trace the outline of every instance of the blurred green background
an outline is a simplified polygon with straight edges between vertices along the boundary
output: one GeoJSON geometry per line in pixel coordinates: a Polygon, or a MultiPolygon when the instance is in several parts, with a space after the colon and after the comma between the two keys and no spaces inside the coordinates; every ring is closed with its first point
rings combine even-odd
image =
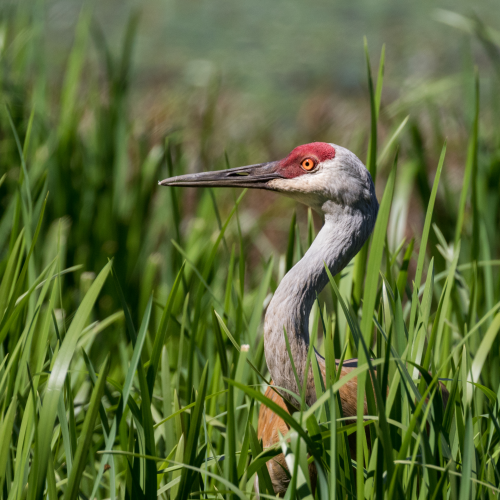
{"type": "MultiPolygon", "coordinates": [[[[250,345],[249,358],[267,376],[261,324],[264,310],[285,272],[304,254],[323,222],[306,208],[270,192],[249,191],[237,204],[238,190],[159,188],[156,181],[172,175],[280,159],[297,145],[320,140],[347,146],[366,163],[371,140],[371,169],[380,200],[397,150],[399,154],[395,188],[382,263],[384,284],[367,291],[387,332],[395,324],[403,343],[407,329],[413,331],[418,299],[411,292],[418,256],[425,274],[425,309],[409,351],[436,374],[429,356],[453,382],[456,399],[448,412],[446,438],[454,442],[453,461],[476,454],[478,477],[497,485],[500,472],[484,449],[497,456],[500,429],[482,417],[494,407],[474,388],[474,412],[470,412],[470,390],[458,380],[478,353],[484,367],[480,377],[488,398],[498,401],[500,340],[490,330],[500,295],[499,261],[500,251],[500,11],[498,1],[378,2],[173,0],[136,2],[102,1],[0,0],[0,373],[1,433],[10,426],[11,446],[0,450],[0,491],[6,499],[29,490],[29,499],[40,496],[47,476],[49,487],[66,489],[67,498],[77,498],[79,478],[85,496],[100,489],[100,498],[119,489],[129,499],[142,489],[156,499],[156,486],[173,488],[168,495],[174,498],[179,471],[159,472],[150,460],[119,457],[101,483],[105,462],[100,460],[109,415],[118,426],[120,449],[176,459],[190,421],[186,406],[197,399],[197,408],[206,407],[203,437],[212,448],[207,456],[220,457],[228,444],[242,451],[241,436],[249,432],[241,413],[225,439],[225,412],[233,411],[234,401],[222,391],[230,365],[238,366],[235,378],[248,386],[262,383],[219,328],[227,326],[236,343],[250,345]],[[91,392],[89,376],[110,352],[109,377],[98,426],[92,423],[78,475],[70,470],[91,392]],[[433,214],[429,213],[428,246],[419,243],[441,150],[446,140],[447,150],[433,214]],[[364,36],[375,89],[381,89],[380,112],[375,110],[378,94],[370,99],[364,36]],[[131,394],[124,412],[134,411],[134,421],[115,410],[122,393],[131,394]],[[34,433],[43,394],[40,439],[34,433]],[[139,349],[134,359],[135,332],[142,323],[139,349]],[[52,377],[53,362],[68,364],[52,377]],[[57,378],[59,394],[45,390],[57,378]],[[385,73],[378,65],[385,50],[385,73]]],[[[337,298],[329,288],[320,297],[325,323],[314,306],[310,330],[318,333],[317,350],[324,353],[323,332],[349,357],[358,353],[337,298]]],[[[357,318],[373,316],[361,303],[365,272],[377,282],[379,269],[365,269],[366,253],[337,278],[341,294],[357,318]]],[[[408,425],[414,397],[391,375],[398,393],[395,421],[408,425]]],[[[223,464],[228,482],[239,480],[248,491],[245,454],[234,476],[234,456],[223,464]]],[[[456,467],[436,444],[431,464],[456,467]]],[[[404,483],[415,496],[427,494],[412,485],[419,473],[412,469],[404,483]]],[[[386,340],[376,333],[377,357],[386,351],[386,340]]],[[[378,466],[376,484],[383,485],[385,471],[378,466]]],[[[439,416],[432,434],[437,441],[441,432],[439,416]]],[[[395,451],[401,448],[398,433],[393,436],[395,451]]],[[[244,401],[243,391],[236,391],[238,405],[244,401]]]]}
{"type": "MultiPolygon", "coordinates": [[[[215,204],[233,204],[234,194],[218,191],[209,194],[182,190],[178,215],[170,200],[170,191],[156,187],[156,181],[172,173],[221,168],[281,158],[298,144],[319,140],[342,144],[366,160],[370,118],[363,44],[366,35],[371,59],[377,62],[382,46],[386,42],[386,71],[379,125],[379,151],[383,151],[393,133],[408,115],[410,120],[399,136],[402,178],[399,190],[401,201],[413,193],[412,204],[403,203],[390,241],[393,247],[422,223],[424,211],[411,209],[428,202],[432,173],[444,138],[450,143],[443,196],[438,201],[439,226],[449,238],[455,221],[447,207],[461,184],[474,105],[473,66],[480,66],[483,132],[488,135],[498,104],[495,46],[499,34],[487,26],[499,25],[500,13],[495,2],[436,2],[356,1],[342,4],[326,1],[154,1],[138,2],[98,1],[3,1],[0,6],[1,85],[4,98],[10,109],[22,145],[34,114],[27,160],[37,197],[50,190],[45,226],[56,224],[64,234],[66,266],[82,264],[84,270],[97,272],[111,256],[121,278],[125,280],[127,298],[133,309],[141,302],[141,279],[148,274],[160,290],[171,285],[182,258],[169,241],[189,236],[197,223],[196,208],[206,198],[218,215],[201,221],[206,234],[215,229],[220,218],[215,204]]],[[[251,266],[275,252],[284,253],[291,212],[298,210],[298,224],[306,224],[306,209],[270,193],[249,192],[242,213],[251,266]]],[[[19,153],[5,112],[0,115],[0,174],[8,173],[2,192],[8,193],[19,177],[19,153]]],[[[3,218],[0,235],[6,235],[12,227],[16,198],[2,195],[0,206],[10,215],[3,218]]],[[[386,170],[395,148],[380,158],[377,192],[381,194],[386,170]]],[[[111,292],[100,301],[105,314],[115,308],[111,292]]],[[[79,272],[68,277],[71,286],[78,286],[79,272]]],[[[48,244],[45,261],[56,251],[48,244]]]]}
{"type": "MultiPolygon", "coordinates": [[[[439,22],[439,9],[449,9],[467,15],[476,15],[494,27],[500,19],[498,3],[493,0],[474,1],[428,1],[417,2],[393,0],[336,2],[321,0],[306,2],[295,0],[255,1],[199,0],[178,1],[174,0],[118,1],[105,0],[94,3],[94,15],[112,47],[121,48],[121,38],[131,10],[142,13],[134,57],[134,80],[138,88],[151,87],[155,89],[187,91],[190,87],[204,85],[211,72],[221,73],[225,89],[240,93],[249,103],[263,107],[261,114],[264,120],[275,119],[284,112],[286,118],[293,117],[301,105],[301,101],[317,90],[337,92],[346,98],[362,93],[366,82],[362,38],[366,35],[373,52],[378,53],[382,43],[388,43],[388,57],[387,72],[389,87],[394,91],[406,82],[439,77],[461,69],[470,42],[453,29],[439,22]]],[[[66,60],[74,34],[74,29],[83,1],[47,1],[39,14],[45,16],[45,42],[52,67],[60,67],[66,60]]]]}

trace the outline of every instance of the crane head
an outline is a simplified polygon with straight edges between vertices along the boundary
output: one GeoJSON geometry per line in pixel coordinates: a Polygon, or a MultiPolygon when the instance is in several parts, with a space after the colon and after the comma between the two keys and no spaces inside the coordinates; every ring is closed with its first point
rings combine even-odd
{"type": "Polygon", "coordinates": [[[321,142],[317,142],[299,146],[292,150],[289,155],[281,160],[222,170],[177,176],[160,181],[159,185],[170,186],[203,187],[203,186],[253,188],[270,190],[279,192],[311,207],[320,213],[327,213],[337,206],[374,210],[378,209],[373,183],[370,175],[363,163],[350,151],[340,146],[321,142]]]}

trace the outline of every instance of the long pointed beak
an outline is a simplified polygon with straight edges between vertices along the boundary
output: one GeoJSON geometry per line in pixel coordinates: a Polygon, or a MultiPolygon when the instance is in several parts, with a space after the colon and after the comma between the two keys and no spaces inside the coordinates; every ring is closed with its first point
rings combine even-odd
{"type": "Polygon", "coordinates": [[[270,162],[223,170],[184,175],[168,178],[159,182],[159,185],[168,186],[201,187],[207,186],[214,187],[230,187],[249,188],[272,189],[268,184],[271,180],[285,177],[279,173],[278,167],[279,162],[270,162]]]}

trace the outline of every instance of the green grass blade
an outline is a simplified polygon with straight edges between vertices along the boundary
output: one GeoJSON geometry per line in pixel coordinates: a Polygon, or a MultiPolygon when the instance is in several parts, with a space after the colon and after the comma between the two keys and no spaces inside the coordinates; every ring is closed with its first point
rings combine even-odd
{"type": "MultiPolygon", "coordinates": [[[[265,463],[264,463],[259,465],[259,466],[256,470],[258,477],[259,484],[260,494],[267,492],[270,496],[274,494],[274,490],[267,466],[265,463]]],[[[259,441],[258,440],[257,435],[253,427],[249,422],[250,440],[250,446],[254,461],[260,456],[263,450],[259,441]]]]}
{"type": "Polygon", "coordinates": [[[407,281],[408,271],[409,264],[412,256],[414,244],[414,240],[413,237],[405,252],[402,264],[397,280],[397,287],[400,297],[404,297],[404,294],[407,281]]]}
{"type": "Polygon", "coordinates": [[[377,121],[380,113],[381,100],[382,96],[383,84],[385,68],[385,44],[382,45],[380,58],[379,63],[379,67],[375,92],[375,105],[377,121]]]}
{"type": "Polygon", "coordinates": [[[471,380],[476,383],[480,380],[480,375],[487,358],[491,351],[492,346],[500,330],[500,314],[497,314],[484,336],[474,358],[471,369],[471,380]]]}
{"type": "MultiPolygon", "coordinates": [[[[226,479],[233,484],[237,484],[238,482],[237,466],[236,461],[236,433],[235,410],[235,406],[234,387],[228,386],[226,405],[227,417],[226,424],[225,455],[225,461],[224,466],[226,479]]],[[[239,354],[243,356],[243,352],[239,354]]]]}
{"type": "Polygon", "coordinates": [[[462,236],[463,223],[465,214],[465,207],[469,188],[471,184],[471,179],[474,168],[477,163],[478,141],[479,117],[479,76],[476,70],[475,77],[475,99],[474,118],[472,126],[472,132],[470,136],[468,147],[467,157],[464,174],[462,188],[459,201],[457,218],[454,243],[457,245],[462,236]]]}
{"type": "MultiPolygon", "coordinates": [[[[20,157],[24,179],[23,177],[22,181],[25,188],[25,193],[27,204],[27,209],[29,218],[29,222],[31,222],[31,217],[33,213],[33,204],[30,185],[28,173],[24,155],[20,140],[15,126],[12,118],[13,117],[7,104],[5,107],[6,109],[9,122],[12,132],[14,136],[18,152],[20,157]]],[[[31,228],[28,229],[31,231],[31,228]]]]}
{"type": "Polygon", "coordinates": [[[78,102],[77,95],[79,88],[79,83],[84,64],[86,47],[90,31],[90,24],[92,13],[90,5],[86,4],[82,9],[80,13],[76,30],[75,42],[69,58],[61,94],[61,115],[59,121],[59,127],[58,134],[60,139],[65,143],[69,138],[69,134],[73,133],[77,118],[76,107],[78,102]]]}
{"type": "Polygon", "coordinates": [[[380,165],[382,161],[386,156],[389,152],[393,144],[394,144],[406,125],[409,119],[409,114],[402,122],[387,142],[385,146],[381,152],[376,162],[380,165]]]}
{"type": "Polygon", "coordinates": [[[38,455],[37,483],[30,482],[30,488],[36,491],[34,498],[38,498],[42,493],[45,480],[47,463],[50,458],[50,444],[59,398],[63,388],[66,375],[77,345],[78,340],[94,305],[111,269],[111,261],[104,268],[94,281],[84,298],[73,319],[59,351],[50,375],[40,417],[39,430],[40,441],[38,455]]]}
{"type": "MultiPolygon", "coordinates": [[[[201,378],[198,395],[196,399],[196,403],[192,413],[185,450],[184,459],[184,463],[187,465],[192,465],[196,459],[197,443],[200,432],[208,380],[208,363],[204,369],[201,378]]],[[[182,475],[181,484],[179,488],[179,500],[186,499],[188,498],[191,491],[193,475],[191,470],[187,467],[183,470],[182,475]]]]}
{"type": "Polygon", "coordinates": [[[17,409],[17,399],[15,396],[10,404],[6,413],[0,425],[0,441],[3,445],[0,450],[0,487],[3,486],[6,478],[7,470],[7,463],[9,455],[10,447],[5,444],[12,442],[11,441],[13,428],[17,409]]]}
{"type": "Polygon", "coordinates": [[[21,257],[20,252],[22,246],[24,230],[22,230],[17,239],[11,252],[10,253],[0,285],[0,319],[3,319],[9,299],[9,297],[15,277],[15,273],[19,258],[21,257]]]}
{"type": "MultiPolygon", "coordinates": [[[[290,345],[287,332],[286,331],[285,327],[283,328],[284,332],[284,335],[286,346],[287,351],[292,368],[294,375],[296,384],[299,391],[301,395],[303,392],[302,388],[303,386],[299,378],[295,365],[291,351],[290,345]]],[[[298,395],[296,399],[300,405],[303,410],[304,408],[302,400],[302,398],[301,397],[299,401],[298,395]]],[[[307,373],[307,371],[304,372],[307,373]]]]}
{"type": "Polygon", "coordinates": [[[238,477],[241,478],[244,473],[247,466],[247,460],[250,443],[250,432],[251,422],[253,418],[254,401],[252,400],[250,403],[250,408],[249,408],[247,421],[245,427],[245,434],[243,439],[241,448],[241,452],[238,463],[238,477]]]}
{"type": "Polygon", "coordinates": [[[463,457],[462,470],[462,475],[460,487],[460,493],[459,500],[468,500],[471,496],[472,457],[475,452],[474,448],[472,418],[471,414],[468,413],[465,429],[464,446],[462,457],[463,457]]]}
{"type": "Polygon", "coordinates": [[[212,311],[213,323],[213,328],[215,335],[216,343],[220,361],[222,372],[225,377],[229,376],[229,368],[226,349],[223,338],[219,322],[215,310],[212,311]]]}
{"type": "MultiPolygon", "coordinates": [[[[365,36],[364,41],[364,47],[367,71],[369,96],[370,96],[370,114],[371,118],[370,125],[370,137],[369,141],[366,165],[371,175],[374,183],[376,178],[376,171],[377,167],[376,162],[377,140],[377,129],[378,107],[380,101],[377,104],[377,97],[374,90],[371,67],[368,48],[367,40],[365,36]]],[[[380,63],[381,76],[383,73],[385,47],[383,47],[381,55],[381,65],[380,63]]],[[[380,86],[377,93],[380,100],[382,88],[382,80],[379,81],[376,86],[380,86]]]]}
{"type": "Polygon", "coordinates": [[[413,290],[413,294],[409,325],[409,337],[413,339],[414,325],[417,308],[418,292],[421,282],[426,251],[429,234],[438,187],[446,153],[446,142],[442,149],[428,205],[421,239],[416,270],[413,290]]]}
{"type": "MultiPolygon", "coordinates": [[[[175,462],[179,463],[183,463],[184,453],[184,434],[181,434],[179,441],[177,445],[175,457],[175,462]]],[[[172,480],[177,482],[171,486],[174,487],[172,493],[172,497],[177,498],[180,482],[182,478],[182,469],[175,471],[172,475],[172,480]]]]}
{"type": "Polygon", "coordinates": [[[73,468],[69,477],[66,489],[64,496],[64,500],[78,500],[78,494],[83,473],[86,466],[88,453],[92,442],[94,425],[98,414],[110,366],[110,358],[108,354],[100,370],[97,384],[93,390],[89,406],[87,410],[76,452],[75,454],[73,468]]]}
{"type": "Polygon", "coordinates": [[[165,306],[157,333],[155,337],[150,363],[147,374],[148,390],[149,388],[150,397],[152,397],[154,384],[158,370],[162,347],[165,343],[166,339],[168,325],[173,306],[183,273],[185,263],[183,263],[178,273],[169,295],[165,306]]]}
{"type": "Polygon", "coordinates": [[[361,325],[361,331],[366,342],[369,343],[372,329],[372,319],[375,306],[377,290],[377,286],[384,247],[385,237],[390,213],[395,182],[397,163],[397,156],[389,177],[386,186],[379,210],[373,234],[373,238],[368,263],[368,267],[363,298],[363,311],[361,325]]]}
{"type": "Polygon", "coordinates": [[[263,304],[268,291],[273,269],[273,258],[271,258],[267,266],[263,280],[261,282],[255,299],[253,311],[248,329],[248,342],[254,347],[258,330],[262,320],[263,304]]]}

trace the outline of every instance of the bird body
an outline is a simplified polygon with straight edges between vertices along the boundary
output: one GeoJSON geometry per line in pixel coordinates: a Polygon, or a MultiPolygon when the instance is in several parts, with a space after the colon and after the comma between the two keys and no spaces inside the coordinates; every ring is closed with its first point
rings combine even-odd
{"type": "MultiPolygon", "coordinates": [[[[324,217],[325,223],[305,255],[284,277],[275,292],[266,312],[264,326],[264,348],[267,365],[279,395],[270,386],[265,394],[283,407],[299,407],[299,395],[295,399],[289,392],[300,395],[286,345],[285,332],[287,336],[299,380],[306,380],[305,400],[308,406],[317,401],[312,370],[305,376],[309,346],[309,332],[308,327],[310,312],[316,298],[328,281],[325,264],[333,275],[339,273],[359,251],[373,230],[378,210],[378,204],[371,176],[361,161],[351,152],[339,145],[323,143],[311,143],[296,148],[283,160],[220,171],[180,176],[162,181],[160,185],[249,187],[277,191],[309,206],[324,217]]],[[[263,405],[259,415],[258,435],[266,448],[279,440],[279,432],[284,435],[289,431],[284,421],[263,405]]],[[[267,463],[276,495],[285,493],[289,479],[283,469],[286,465],[282,454],[267,463]]],[[[340,389],[343,416],[356,416],[357,381],[352,379],[340,389]]],[[[343,365],[340,376],[344,376],[357,366],[357,360],[351,360],[343,365]]],[[[325,380],[325,360],[315,352],[323,379],[325,380]]]]}
{"type": "MultiPolygon", "coordinates": [[[[328,160],[327,173],[329,182],[310,181],[297,195],[292,191],[292,197],[306,203],[324,216],[325,222],[313,243],[303,257],[284,277],[275,292],[266,312],[264,326],[264,347],[267,365],[276,386],[285,388],[300,395],[286,345],[285,335],[286,331],[299,382],[306,379],[305,398],[306,404],[310,406],[317,400],[312,368],[305,378],[309,344],[309,315],[316,298],[328,282],[325,263],[333,276],[339,273],[359,251],[373,230],[378,210],[378,205],[371,176],[357,157],[346,149],[335,146],[336,156],[328,160]]],[[[289,430],[286,423],[265,406],[261,405],[258,426],[258,437],[266,449],[279,441],[278,431],[284,436],[289,430]]],[[[273,485],[276,494],[284,495],[289,483],[284,455],[280,454],[267,463],[273,485]]],[[[342,387],[339,392],[344,417],[355,416],[357,412],[357,381],[355,377],[342,387]]],[[[350,360],[341,368],[341,378],[357,367],[357,360],[350,360]]],[[[325,360],[315,352],[322,377],[326,384],[325,360]]],[[[273,388],[269,387],[265,394],[276,403],[280,399],[273,388]]],[[[299,407],[298,401],[282,390],[281,395],[295,407],[299,407]]],[[[311,463],[311,474],[314,485],[315,469],[311,463]]],[[[282,399],[280,406],[288,411],[288,407],[282,399]]],[[[365,403],[364,414],[368,410],[365,403]]]]}

